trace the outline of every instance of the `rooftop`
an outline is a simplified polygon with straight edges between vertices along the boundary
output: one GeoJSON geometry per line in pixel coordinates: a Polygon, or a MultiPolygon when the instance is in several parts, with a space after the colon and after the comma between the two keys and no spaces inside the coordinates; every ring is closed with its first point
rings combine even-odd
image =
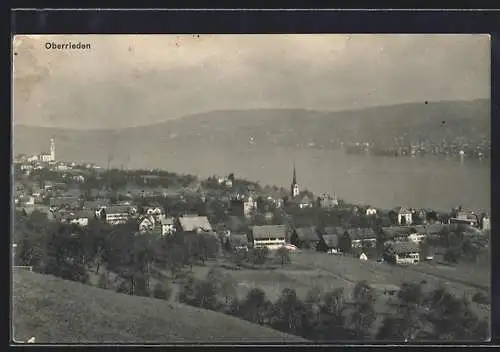
{"type": "Polygon", "coordinates": [[[254,239],[271,238],[285,238],[285,225],[264,225],[260,226],[254,226],[252,230],[253,237],[254,239]]]}
{"type": "Polygon", "coordinates": [[[195,231],[199,229],[206,232],[212,232],[213,230],[211,225],[207,217],[203,216],[183,216],[178,219],[180,224],[183,231],[190,232],[195,231]]]}

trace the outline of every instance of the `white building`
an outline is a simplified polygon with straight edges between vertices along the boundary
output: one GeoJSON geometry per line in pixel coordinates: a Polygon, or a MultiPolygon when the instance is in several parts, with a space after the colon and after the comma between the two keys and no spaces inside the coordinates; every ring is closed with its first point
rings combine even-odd
{"type": "Polygon", "coordinates": [[[419,247],[416,243],[410,242],[397,242],[392,245],[394,252],[394,260],[396,264],[415,264],[419,263],[420,259],[419,251],[420,251],[419,247]]]}
{"type": "Polygon", "coordinates": [[[33,155],[31,156],[26,160],[29,162],[35,162],[39,161],[39,156],[37,155],[33,155]]]}
{"type": "Polygon", "coordinates": [[[401,207],[398,212],[398,223],[401,225],[411,225],[413,222],[413,213],[409,210],[403,207],[401,207]]]}
{"type": "Polygon", "coordinates": [[[267,247],[272,250],[284,246],[286,243],[286,234],[284,225],[266,225],[262,226],[253,226],[252,232],[253,244],[255,248],[263,247],[267,247]]]}
{"type": "Polygon", "coordinates": [[[55,153],[56,152],[55,141],[52,137],[50,140],[50,161],[55,161],[56,156],[55,153]]]}
{"type": "Polygon", "coordinates": [[[490,219],[487,215],[483,217],[482,222],[482,229],[485,230],[491,230],[491,223],[490,219]]]}
{"type": "Polygon", "coordinates": [[[257,208],[257,203],[250,195],[244,202],[243,207],[244,215],[248,217],[249,216],[250,216],[253,210],[257,208]]]}
{"type": "Polygon", "coordinates": [[[372,207],[368,207],[366,210],[366,215],[369,216],[373,216],[377,215],[377,209],[372,207]]]}
{"type": "Polygon", "coordinates": [[[408,236],[408,240],[414,243],[419,244],[425,239],[426,235],[422,233],[413,233],[409,235],[408,236]]]}
{"type": "Polygon", "coordinates": [[[161,232],[162,236],[171,235],[175,232],[176,229],[175,228],[174,219],[172,218],[163,217],[160,219],[161,225],[161,232]]]}

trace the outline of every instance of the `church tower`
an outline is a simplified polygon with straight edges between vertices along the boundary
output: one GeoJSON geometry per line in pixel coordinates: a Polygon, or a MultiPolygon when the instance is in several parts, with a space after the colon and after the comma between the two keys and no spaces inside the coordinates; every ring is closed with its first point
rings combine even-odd
{"type": "Polygon", "coordinates": [[[294,163],[293,170],[293,177],[291,187],[291,197],[294,198],[298,196],[300,192],[299,186],[297,182],[295,165],[294,163]]]}
{"type": "Polygon", "coordinates": [[[51,138],[50,141],[50,155],[51,161],[55,161],[55,142],[53,138],[51,138]]]}

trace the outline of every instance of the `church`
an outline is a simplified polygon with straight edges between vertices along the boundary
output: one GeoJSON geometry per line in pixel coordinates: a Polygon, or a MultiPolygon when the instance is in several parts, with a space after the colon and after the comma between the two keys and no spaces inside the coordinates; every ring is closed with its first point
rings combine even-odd
{"type": "Polygon", "coordinates": [[[43,153],[35,155],[29,157],[27,161],[30,162],[42,162],[46,163],[55,161],[55,154],[56,150],[55,145],[55,141],[52,137],[50,140],[50,152],[48,153],[43,153]]]}
{"type": "Polygon", "coordinates": [[[311,208],[313,205],[313,200],[304,192],[300,192],[300,187],[297,181],[296,168],[294,163],[293,168],[293,172],[292,181],[290,189],[290,195],[288,203],[293,206],[300,208],[311,208]]]}

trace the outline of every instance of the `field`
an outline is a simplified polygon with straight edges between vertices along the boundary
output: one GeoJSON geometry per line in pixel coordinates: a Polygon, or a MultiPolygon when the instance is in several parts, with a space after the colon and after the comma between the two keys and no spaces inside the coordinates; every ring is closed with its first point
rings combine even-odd
{"type": "MultiPolygon", "coordinates": [[[[425,280],[429,289],[442,285],[459,296],[466,295],[470,299],[479,289],[473,285],[465,284],[460,282],[444,280],[433,275],[437,274],[458,280],[466,281],[467,277],[459,269],[435,268],[422,264],[415,267],[399,267],[371,261],[363,262],[357,259],[350,257],[330,255],[313,252],[301,252],[292,254],[292,263],[274,270],[231,270],[219,268],[223,273],[231,276],[236,284],[239,298],[243,298],[251,288],[258,287],[263,289],[270,300],[275,301],[285,287],[295,289],[299,297],[304,298],[312,287],[317,287],[324,292],[342,287],[348,296],[356,283],[365,279],[369,284],[380,292],[375,309],[382,315],[388,313],[385,303],[389,296],[382,294],[385,289],[398,289],[403,282],[418,283],[425,280]],[[425,273],[418,270],[427,271],[430,273],[425,273]]],[[[472,303],[474,311],[481,317],[490,317],[490,307],[472,303]]],[[[201,279],[205,278],[210,267],[196,267],[194,271],[195,276],[201,279]]]]}
{"type": "MultiPolygon", "coordinates": [[[[432,288],[442,285],[449,289],[449,291],[461,296],[465,294],[469,299],[479,290],[485,292],[489,292],[489,285],[481,289],[477,287],[477,280],[467,283],[470,271],[464,271],[459,269],[451,270],[449,268],[439,267],[433,268],[425,264],[420,264],[415,266],[403,267],[369,261],[364,262],[352,257],[329,255],[318,253],[311,253],[303,252],[294,256],[296,262],[302,265],[311,266],[322,269],[344,278],[345,280],[354,281],[366,280],[370,284],[386,284],[399,286],[404,282],[409,282],[418,283],[425,280],[428,286],[432,288]]],[[[476,310],[478,314],[489,316],[489,309],[485,309],[477,305],[476,310]]]]}
{"type": "Polygon", "coordinates": [[[48,276],[25,271],[16,271],[13,275],[13,340],[24,341],[33,336],[36,337],[36,343],[109,343],[124,342],[147,343],[200,342],[298,342],[306,340],[234,318],[214,312],[165,301],[122,294],[48,276]]]}

